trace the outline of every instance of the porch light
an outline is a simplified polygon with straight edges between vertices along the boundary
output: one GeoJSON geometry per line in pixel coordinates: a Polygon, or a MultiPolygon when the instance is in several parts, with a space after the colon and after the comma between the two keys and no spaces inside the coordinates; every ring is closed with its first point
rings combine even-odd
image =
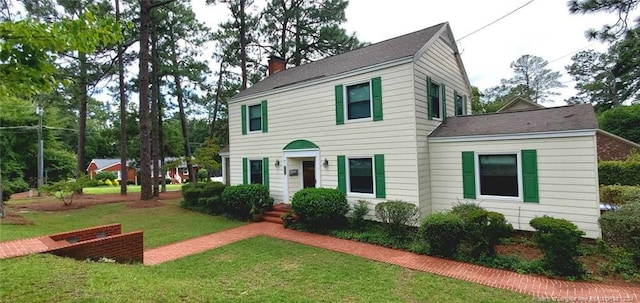
{"type": "Polygon", "coordinates": [[[323,167],[327,168],[329,165],[329,163],[327,159],[325,158],[323,162],[323,167]]]}
{"type": "Polygon", "coordinates": [[[275,167],[279,167],[280,165],[280,164],[279,160],[276,160],[275,163],[275,167]]]}

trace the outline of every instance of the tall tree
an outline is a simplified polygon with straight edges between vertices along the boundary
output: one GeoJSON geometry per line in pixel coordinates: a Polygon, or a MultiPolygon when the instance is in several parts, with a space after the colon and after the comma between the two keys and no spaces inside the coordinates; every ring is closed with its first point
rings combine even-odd
{"type": "Polygon", "coordinates": [[[510,87],[512,93],[518,96],[524,97],[534,102],[539,103],[550,101],[549,97],[560,94],[552,89],[565,87],[559,80],[561,76],[559,72],[547,68],[548,62],[540,57],[529,55],[524,55],[509,65],[513,71],[514,75],[511,79],[504,80],[502,83],[510,87]]]}
{"type": "Polygon", "coordinates": [[[324,57],[333,55],[360,47],[362,45],[354,34],[348,34],[341,24],[346,21],[345,10],[348,4],[347,0],[271,0],[263,11],[264,21],[262,28],[268,42],[272,44],[273,54],[283,58],[288,64],[296,66],[324,57]]]}
{"type": "Polygon", "coordinates": [[[141,195],[141,200],[146,201],[153,199],[151,172],[151,147],[150,128],[149,69],[149,45],[151,21],[151,11],[153,7],[154,1],[150,0],[139,0],[140,8],[140,13],[139,17],[140,27],[139,78],[138,76],[139,98],[140,139],[140,173],[141,195]]]}
{"type": "MultiPolygon", "coordinates": [[[[257,47],[258,41],[257,27],[259,22],[259,16],[253,12],[254,0],[218,0],[217,2],[226,4],[231,14],[231,19],[218,25],[219,29],[215,34],[215,38],[221,46],[222,51],[220,56],[222,62],[235,66],[239,66],[241,71],[241,90],[246,89],[250,78],[248,64],[257,65],[259,61],[249,57],[250,52],[249,48],[251,44],[257,47]]],[[[215,3],[216,1],[212,0],[208,0],[207,3],[215,3]]]]}
{"type": "MultiPolygon", "coordinates": [[[[617,14],[617,20],[612,24],[604,25],[600,30],[590,29],[586,32],[586,36],[591,39],[598,39],[602,41],[615,41],[623,37],[629,29],[634,28],[629,23],[630,13],[636,9],[640,3],[640,0],[570,0],[568,4],[570,12],[576,14],[586,14],[602,12],[607,12],[617,14]]],[[[640,17],[635,21],[640,23],[640,17]]]]}
{"type": "MultiPolygon", "coordinates": [[[[118,82],[119,111],[120,133],[119,149],[120,151],[120,163],[121,167],[120,172],[121,179],[120,186],[120,195],[127,195],[128,179],[128,170],[127,147],[127,98],[125,90],[124,59],[124,50],[123,43],[118,43],[117,50],[118,82]]],[[[116,22],[120,23],[122,19],[121,17],[120,0],[115,0],[115,14],[116,22]]]]}

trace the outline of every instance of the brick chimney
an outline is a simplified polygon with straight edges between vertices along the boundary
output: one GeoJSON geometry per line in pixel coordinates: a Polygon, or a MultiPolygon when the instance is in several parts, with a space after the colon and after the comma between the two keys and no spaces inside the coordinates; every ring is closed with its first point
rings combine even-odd
{"type": "Polygon", "coordinates": [[[268,74],[269,76],[274,74],[285,69],[286,69],[286,64],[284,59],[280,57],[273,55],[272,54],[269,58],[268,63],[268,74]]]}

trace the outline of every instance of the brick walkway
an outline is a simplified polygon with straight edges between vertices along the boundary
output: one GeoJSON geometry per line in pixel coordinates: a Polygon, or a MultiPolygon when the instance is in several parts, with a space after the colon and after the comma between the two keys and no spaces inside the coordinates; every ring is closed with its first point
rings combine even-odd
{"type": "Polygon", "coordinates": [[[144,264],[149,265],[158,264],[201,252],[252,237],[262,235],[357,256],[402,267],[471,282],[483,285],[531,295],[541,299],[566,301],[571,302],[640,302],[640,287],[607,285],[584,282],[573,282],[550,279],[544,277],[524,275],[513,272],[495,269],[401,251],[391,249],[374,245],[309,233],[285,229],[280,225],[265,222],[249,224],[233,229],[148,250],[144,255],[144,264]]]}
{"type": "Polygon", "coordinates": [[[45,252],[50,250],[56,247],[55,242],[48,237],[35,237],[37,238],[32,238],[16,240],[5,242],[0,242],[0,259],[27,255],[30,254],[45,252]]]}

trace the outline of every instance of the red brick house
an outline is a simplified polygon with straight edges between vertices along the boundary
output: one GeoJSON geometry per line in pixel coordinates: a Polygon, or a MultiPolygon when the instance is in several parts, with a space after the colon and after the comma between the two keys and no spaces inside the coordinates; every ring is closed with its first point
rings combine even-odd
{"type": "MultiPolygon", "coordinates": [[[[89,165],[86,170],[90,178],[94,179],[99,172],[103,171],[107,171],[115,173],[118,181],[122,181],[121,174],[121,159],[93,159],[89,165]]],[[[137,186],[136,169],[132,167],[127,167],[127,181],[133,181],[137,186]]]]}
{"type": "Polygon", "coordinates": [[[598,130],[596,134],[597,141],[598,157],[599,161],[620,160],[625,160],[633,151],[640,152],[640,145],[631,141],[616,135],[603,130],[598,130]]]}

